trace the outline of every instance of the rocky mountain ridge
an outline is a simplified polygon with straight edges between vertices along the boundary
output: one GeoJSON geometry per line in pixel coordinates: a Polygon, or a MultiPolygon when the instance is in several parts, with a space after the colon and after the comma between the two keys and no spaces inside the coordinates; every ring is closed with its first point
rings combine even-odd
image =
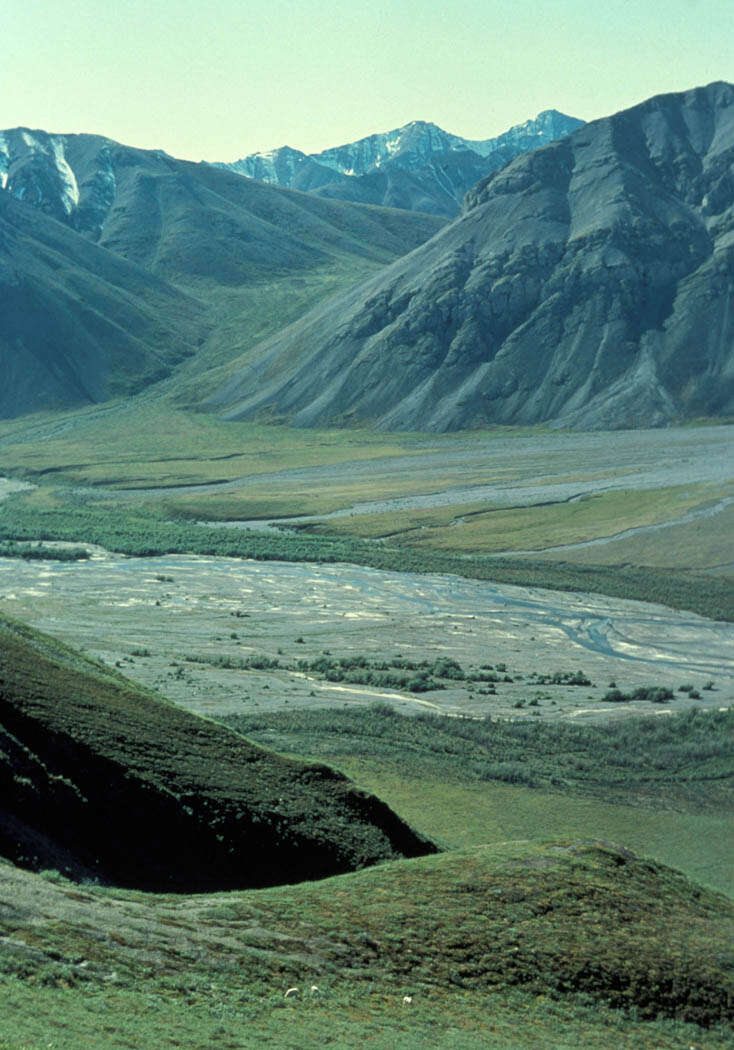
{"type": "Polygon", "coordinates": [[[483,140],[470,140],[447,132],[431,122],[414,121],[385,133],[371,135],[354,142],[309,155],[287,146],[264,153],[255,153],[231,163],[217,165],[251,178],[332,198],[395,206],[450,216],[457,214],[464,194],[476,181],[520,154],[539,147],[576,129],[584,122],[554,110],[545,110],[535,118],[513,127],[501,135],[483,140]]]}
{"type": "Polygon", "coordinates": [[[229,418],[278,418],[300,425],[355,424],[394,429],[449,430],[488,424],[531,424],[548,421],[587,428],[652,425],[698,417],[734,414],[734,85],[717,83],[688,92],[659,96],[619,114],[590,123],[564,138],[516,159],[481,182],[468,194],[461,216],[430,241],[371,280],[322,305],[259,348],[254,366],[233,376],[210,401],[229,418]]]}

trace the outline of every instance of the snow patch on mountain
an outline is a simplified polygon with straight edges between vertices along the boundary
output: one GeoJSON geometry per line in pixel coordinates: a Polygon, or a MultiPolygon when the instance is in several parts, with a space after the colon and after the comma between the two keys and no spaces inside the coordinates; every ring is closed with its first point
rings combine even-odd
{"type": "Polygon", "coordinates": [[[0,133],[0,189],[6,190],[9,174],[9,167],[10,161],[7,140],[4,134],[0,133]]]}
{"type": "Polygon", "coordinates": [[[59,137],[54,137],[50,141],[55,162],[61,183],[61,199],[63,208],[68,216],[78,206],[80,197],[78,184],[74,173],[66,158],[63,139],[59,137]]]}

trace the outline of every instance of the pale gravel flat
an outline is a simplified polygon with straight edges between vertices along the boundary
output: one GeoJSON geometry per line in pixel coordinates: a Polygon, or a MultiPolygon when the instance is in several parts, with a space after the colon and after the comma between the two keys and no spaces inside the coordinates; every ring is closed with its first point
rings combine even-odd
{"type": "Polygon", "coordinates": [[[702,692],[699,701],[677,692],[671,710],[693,705],[717,707],[734,703],[734,626],[652,604],[605,597],[496,584],[450,576],[385,572],[357,566],[265,562],[186,555],[134,559],[98,551],[85,563],[52,563],[0,559],[0,609],[110,663],[118,663],[126,673],[195,712],[214,713],[384,701],[414,712],[428,705],[449,714],[500,714],[515,717],[616,717],[655,710],[652,705],[606,705],[600,700],[612,679],[624,690],[641,685],[693,685],[702,692]],[[187,662],[189,656],[240,658],[260,652],[289,661],[318,655],[326,649],[336,656],[362,653],[374,661],[400,654],[415,661],[449,655],[465,666],[504,663],[511,675],[582,669],[592,680],[594,687],[537,687],[525,681],[498,684],[496,697],[464,685],[415,697],[392,689],[329,683],[285,670],[246,672],[187,662]],[[516,710],[516,700],[541,696],[537,708],[516,710]],[[702,690],[710,678],[717,684],[714,690],[702,690]]]}

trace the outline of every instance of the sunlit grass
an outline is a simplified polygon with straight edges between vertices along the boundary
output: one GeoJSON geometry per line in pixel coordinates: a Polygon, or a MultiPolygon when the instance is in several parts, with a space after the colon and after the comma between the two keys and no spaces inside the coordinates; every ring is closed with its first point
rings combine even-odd
{"type": "Polygon", "coordinates": [[[628,529],[653,525],[684,514],[691,509],[731,493],[734,487],[701,484],[642,490],[619,490],[597,495],[583,496],[577,500],[546,505],[512,508],[484,507],[480,504],[457,504],[446,507],[354,516],[328,522],[328,531],[356,536],[375,537],[389,536],[395,541],[411,546],[439,550],[486,553],[520,550],[536,550],[610,536],[628,529]]]}
{"type": "Polygon", "coordinates": [[[676,1050],[696,1044],[709,1050],[729,1050],[731,1034],[725,1029],[702,1031],[694,1025],[671,1021],[642,1022],[614,1010],[519,993],[481,993],[433,990],[414,994],[411,1006],[403,1006],[399,988],[390,993],[356,989],[335,980],[319,996],[285,1003],[281,987],[212,987],[207,990],[156,992],[146,989],[37,987],[13,980],[0,985],[3,1033],[0,1037],[0,1050],[66,1050],[139,1050],[170,1050],[184,1046],[189,1050],[255,1050],[260,1047],[320,1050],[325,1046],[379,1050],[527,1050],[612,1050],[676,1050]]]}
{"type": "Polygon", "coordinates": [[[680,870],[699,883],[734,897],[734,814],[685,813],[671,809],[653,809],[577,797],[520,786],[471,782],[451,778],[419,777],[405,772],[405,762],[391,763],[367,758],[334,755],[330,760],[365,789],[377,792],[388,804],[446,848],[460,848],[483,843],[522,839],[541,842],[569,836],[581,839],[599,838],[619,843],[680,870]]]}
{"type": "Polygon", "coordinates": [[[720,509],[714,517],[703,517],[695,521],[670,526],[665,529],[623,538],[589,548],[562,552],[563,558],[578,564],[604,564],[608,565],[635,564],[663,568],[679,568],[684,566],[693,570],[707,570],[724,575],[734,576],[734,505],[720,509]]]}
{"type": "Polygon", "coordinates": [[[225,421],[213,415],[180,410],[161,400],[120,403],[75,413],[15,422],[6,426],[6,443],[2,454],[3,470],[33,478],[47,476],[69,483],[131,487],[161,487],[221,481],[293,468],[365,460],[420,450],[425,440],[419,436],[387,437],[366,431],[298,431],[288,428],[225,421]],[[53,425],[56,433],[33,440],[32,427],[53,425]],[[9,443],[14,435],[18,443],[9,443]]]}

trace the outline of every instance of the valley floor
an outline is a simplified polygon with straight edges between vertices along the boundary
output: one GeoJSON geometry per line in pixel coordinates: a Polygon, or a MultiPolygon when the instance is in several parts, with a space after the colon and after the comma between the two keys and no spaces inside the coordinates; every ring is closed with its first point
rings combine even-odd
{"type": "Polygon", "coordinates": [[[449,576],[392,573],[346,565],[318,565],[179,555],[144,558],[126,557],[97,550],[88,561],[66,563],[0,558],[0,610],[48,632],[106,662],[196,713],[212,715],[386,701],[405,711],[432,710],[449,714],[494,715],[548,719],[606,719],[653,713],[661,717],[692,706],[720,708],[734,704],[734,627],[656,605],[589,595],[507,586],[449,576]],[[327,681],[322,673],[289,668],[295,661],[319,659],[325,652],[336,658],[365,657],[370,663],[404,659],[415,662],[449,657],[464,668],[502,665],[491,693],[481,681],[448,680],[440,690],[412,692],[371,684],[327,681]],[[675,696],[666,704],[604,702],[612,681],[624,692],[651,685],[669,687],[675,696]],[[586,685],[542,681],[553,672],[584,672],[586,685]],[[244,669],[237,664],[257,656],[267,657],[271,666],[244,669]]]}
{"type": "MultiPolygon", "coordinates": [[[[46,520],[69,542],[80,540],[91,556],[77,563],[0,557],[0,609],[86,651],[199,715],[241,718],[243,731],[279,750],[335,764],[450,851],[491,843],[503,871],[505,849],[540,850],[543,840],[611,839],[668,864],[710,889],[731,893],[731,811],[723,803],[731,771],[698,738],[690,753],[676,751],[661,738],[649,760],[663,764],[657,795],[616,784],[614,797],[583,793],[599,762],[570,742],[565,780],[534,785],[487,779],[476,754],[447,742],[445,760],[420,747],[415,717],[377,733],[369,719],[390,719],[389,712],[496,718],[546,732],[629,726],[632,741],[696,708],[726,735],[734,702],[734,627],[687,611],[686,594],[705,608],[709,584],[717,609],[732,580],[732,426],[599,434],[504,432],[443,437],[267,430],[171,412],[151,413],[152,432],[125,406],[0,426],[0,463],[14,478],[1,486],[3,536],[13,539],[13,521],[30,530],[46,520]],[[572,590],[546,590],[436,572],[397,572],[317,560],[353,540],[380,551],[387,542],[412,557],[448,553],[467,559],[500,554],[580,568],[599,564],[624,595],[628,569],[641,570],[636,593],[660,570],[683,584],[670,606],[572,590]],[[305,528],[291,542],[313,544],[309,562],[184,554],[193,523],[260,523],[288,517],[305,528]],[[667,699],[604,700],[613,685],[628,696],[641,686],[669,689],[667,699]],[[426,689],[395,685],[404,664],[428,666],[426,689]],[[682,756],[686,764],[712,761],[710,781],[668,767],[682,756]],[[115,535],[123,551],[151,544],[153,557],[113,553],[115,535]],[[357,666],[357,678],[330,674],[340,660],[357,666]],[[167,547],[174,519],[184,547],[167,547]],[[39,487],[17,496],[21,476],[39,487]]],[[[364,1046],[405,1050],[433,1046],[496,1050],[728,1047],[731,1032],[660,1019],[647,1021],[578,996],[555,998],[534,990],[421,985],[409,1009],[401,997],[415,992],[415,980],[339,979],[339,965],[313,976],[320,995],[286,1003],[282,993],[305,974],[290,948],[304,930],[299,900],[311,900],[308,920],[338,960],[348,938],[365,947],[362,912],[348,930],[329,918],[330,894],[352,908],[349,887],[281,889],[264,896],[172,899],[67,884],[52,872],[41,878],[0,866],[0,917],[7,913],[0,943],[1,1050],[138,1047],[364,1046]],[[15,940],[49,955],[15,958],[15,940]],[[99,972],[88,982],[79,966],[99,955],[99,972]],[[264,921],[291,907],[290,926],[264,921]],[[132,954],[149,951],[148,963],[127,967],[132,954]],[[108,930],[98,924],[109,908],[116,916],[108,930]],[[80,912],[69,927],[66,906],[80,912]]],[[[494,913],[480,884],[452,870],[451,891],[479,895],[483,915],[494,913]]],[[[407,896],[401,926],[435,900],[407,896]]],[[[484,954],[512,948],[516,918],[484,954]]],[[[543,858],[528,865],[530,883],[551,863],[543,858]]],[[[374,870],[386,902],[395,888],[374,870]]],[[[274,546],[289,536],[278,529],[265,535],[274,546]]]]}

